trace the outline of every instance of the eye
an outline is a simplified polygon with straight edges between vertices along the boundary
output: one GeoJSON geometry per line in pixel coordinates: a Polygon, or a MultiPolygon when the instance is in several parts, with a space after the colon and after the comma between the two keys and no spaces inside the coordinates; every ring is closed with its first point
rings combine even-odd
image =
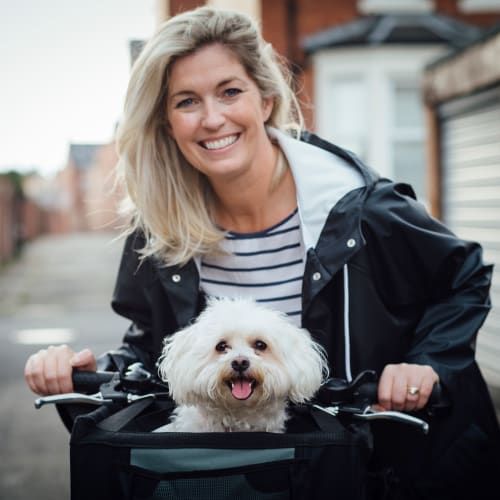
{"type": "Polygon", "coordinates": [[[224,90],[224,95],[227,97],[234,97],[241,93],[242,92],[240,89],[234,88],[229,88],[224,90]]]}
{"type": "Polygon", "coordinates": [[[215,350],[218,352],[224,352],[227,350],[228,346],[226,342],[225,341],[221,341],[216,345],[215,350]]]}
{"type": "Polygon", "coordinates": [[[184,99],[175,104],[175,107],[176,109],[188,107],[194,103],[194,99],[192,98],[187,98],[185,99],[184,99]]]}
{"type": "Polygon", "coordinates": [[[264,342],[260,340],[256,340],[254,344],[254,348],[259,351],[263,351],[267,349],[267,344],[264,342]]]}

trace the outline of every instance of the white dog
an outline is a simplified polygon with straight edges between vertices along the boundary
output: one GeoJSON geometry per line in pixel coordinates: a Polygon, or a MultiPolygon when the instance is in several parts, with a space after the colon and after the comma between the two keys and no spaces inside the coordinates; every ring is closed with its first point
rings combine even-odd
{"type": "Polygon", "coordinates": [[[303,403],[313,397],[328,373],[326,358],[323,349],[313,341],[306,330],[294,326],[286,316],[247,299],[210,299],[207,307],[193,324],[179,331],[165,341],[159,368],[160,377],[169,384],[170,393],[178,406],[171,417],[171,422],[155,431],[192,432],[222,432],[253,431],[284,432],[288,402],[303,403]]]}

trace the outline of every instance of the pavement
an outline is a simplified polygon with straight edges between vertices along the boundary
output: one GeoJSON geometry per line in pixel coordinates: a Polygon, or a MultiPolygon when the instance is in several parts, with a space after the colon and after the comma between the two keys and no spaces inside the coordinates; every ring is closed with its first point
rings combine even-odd
{"type": "Polygon", "coordinates": [[[128,325],[128,321],[116,315],[110,308],[110,301],[118,267],[122,244],[113,233],[82,233],[62,236],[43,237],[25,247],[20,258],[0,270],[0,334],[3,344],[0,354],[0,499],[21,500],[32,498],[39,500],[65,500],[70,498],[69,465],[69,436],[53,407],[44,407],[36,411],[33,404],[36,396],[28,390],[23,377],[24,364],[29,355],[50,344],[69,343],[76,349],[88,347],[99,353],[118,345],[128,325]]]}
{"type": "MultiPolygon", "coordinates": [[[[113,233],[79,233],[67,235],[42,237],[25,247],[20,258],[0,270],[0,339],[4,342],[0,354],[0,499],[21,500],[32,498],[39,500],[64,500],[70,498],[69,470],[69,436],[54,408],[48,406],[35,411],[33,403],[36,396],[29,391],[23,379],[24,364],[30,354],[50,344],[69,343],[77,350],[86,347],[92,348],[96,354],[118,346],[129,322],[116,315],[109,306],[119,262],[122,244],[113,233]]],[[[491,387],[491,391],[500,418],[500,388],[491,387]]]]}

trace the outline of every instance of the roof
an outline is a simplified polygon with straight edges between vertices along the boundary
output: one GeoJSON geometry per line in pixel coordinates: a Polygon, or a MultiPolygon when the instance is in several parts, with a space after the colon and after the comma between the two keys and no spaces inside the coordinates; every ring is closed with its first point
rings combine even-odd
{"type": "Polygon", "coordinates": [[[491,89],[491,94],[497,98],[500,81],[500,67],[498,63],[500,59],[500,24],[488,31],[476,41],[461,49],[457,49],[427,65],[424,74],[424,98],[427,103],[436,106],[452,99],[471,95],[476,92],[486,96],[487,89],[491,89]]]}
{"type": "Polygon", "coordinates": [[[96,152],[100,145],[92,144],[71,144],[70,147],[69,156],[70,160],[74,163],[75,167],[79,169],[84,170],[91,166],[94,161],[95,156],[96,152]]]}
{"type": "Polygon", "coordinates": [[[478,45],[482,44],[484,45],[488,43],[492,40],[500,35],[500,24],[497,24],[483,31],[481,35],[477,37],[473,40],[466,44],[460,47],[457,47],[452,51],[433,61],[426,66],[426,70],[434,67],[439,66],[443,63],[458,57],[463,53],[478,45]]]}
{"type": "Polygon", "coordinates": [[[367,45],[398,44],[428,44],[443,43],[455,48],[460,48],[473,42],[485,32],[481,28],[463,22],[451,17],[436,13],[410,14],[401,14],[372,15],[363,17],[351,22],[333,27],[304,38],[302,45],[307,54],[326,48],[367,45]]]}

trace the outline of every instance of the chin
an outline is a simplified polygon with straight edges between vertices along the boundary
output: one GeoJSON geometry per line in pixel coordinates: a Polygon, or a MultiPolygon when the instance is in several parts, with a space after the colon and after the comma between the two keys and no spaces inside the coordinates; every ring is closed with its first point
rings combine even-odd
{"type": "Polygon", "coordinates": [[[207,306],[194,323],[165,339],[159,370],[161,378],[168,383],[170,393],[177,405],[168,423],[155,431],[164,432],[236,432],[247,431],[280,433],[285,432],[289,405],[305,403],[313,397],[328,374],[327,362],[322,348],[311,337],[307,330],[297,327],[284,315],[248,299],[210,299],[207,306]]]}

